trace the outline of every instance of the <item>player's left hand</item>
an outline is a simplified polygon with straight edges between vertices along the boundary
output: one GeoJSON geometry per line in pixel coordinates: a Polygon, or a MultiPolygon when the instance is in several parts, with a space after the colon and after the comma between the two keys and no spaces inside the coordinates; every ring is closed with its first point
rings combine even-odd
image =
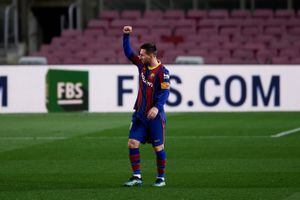
{"type": "Polygon", "coordinates": [[[147,115],[148,120],[149,119],[153,119],[157,116],[158,112],[158,108],[154,107],[152,107],[149,111],[147,115]]]}

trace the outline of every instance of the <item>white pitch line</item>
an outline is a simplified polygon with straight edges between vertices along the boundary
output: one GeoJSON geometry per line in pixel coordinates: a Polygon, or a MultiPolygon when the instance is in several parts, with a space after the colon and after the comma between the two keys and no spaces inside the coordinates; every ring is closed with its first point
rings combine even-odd
{"type": "Polygon", "coordinates": [[[274,135],[271,135],[272,138],[276,138],[288,135],[294,133],[295,133],[300,131],[300,127],[295,129],[282,132],[279,133],[274,135]]]}
{"type": "MultiPolygon", "coordinates": [[[[0,137],[0,141],[3,140],[56,140],[75,139],[94,140],[105,140],[126,139],[129,137],[127,136],[111,136],[113,137],[105,136],[96,136],[92,137],[92,136],[74,138],[72,137],[48,136],[50,137],[35,137],[26,136],[22,137],[0,137]]],[[[212,136],[206,135],[208,136],[166,136],[166,139],[230,139],[234,138],[241,139],[245,139],[264,138],[268,138],[268,136],[228,136],[216,135],[212,136]]]]}

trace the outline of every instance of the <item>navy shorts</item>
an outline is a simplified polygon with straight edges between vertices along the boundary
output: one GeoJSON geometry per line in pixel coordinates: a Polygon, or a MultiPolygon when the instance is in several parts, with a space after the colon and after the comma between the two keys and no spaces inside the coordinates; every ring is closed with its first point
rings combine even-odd
{"type": "Polygon", "coordinates": [[[132,121],[130,129],[129,139],[134,139],[139,141],[142,143],[151,143],[153,147],[154,146],[158,146],[164,144],[165,138],[165,128],[166,120],[163,114],[159,113],[157,115],[153,120],[150,120],[145,117],[145,119],[141,119],[135,115],[137,114],[135,112],[132,117],[132,121]]]}

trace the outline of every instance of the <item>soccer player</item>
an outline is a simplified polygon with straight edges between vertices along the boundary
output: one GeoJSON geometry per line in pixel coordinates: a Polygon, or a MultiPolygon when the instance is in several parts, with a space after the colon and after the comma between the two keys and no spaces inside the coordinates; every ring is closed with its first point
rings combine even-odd
{"type": "Polygon", "coordinates": [[[134,186],[142,186],[142,181],[140,165],[140,150],[139,152],[140,143],[151,143],[156,154],[157,172],[157,177],[153,186],[160,187],[165,186],[165,174],[166,156],[164,148],[166,116],[164,111],[164,107],[169,95],[170,81],[169,72],[161,63],[157,58],[157,50],[155,45],[150,43],[146,43],[141,46],[138,55],[131,49],[130,42],[130,35],[132,32],[132,26],[125,26],[123,29],[123,46],[125,54],[130,61],[137,66],[139,73],[139,87],[137,99],[134,108],[128,143],[129,151],[129,155],[133,176],[124,185],[129,187],[134,186]]]}

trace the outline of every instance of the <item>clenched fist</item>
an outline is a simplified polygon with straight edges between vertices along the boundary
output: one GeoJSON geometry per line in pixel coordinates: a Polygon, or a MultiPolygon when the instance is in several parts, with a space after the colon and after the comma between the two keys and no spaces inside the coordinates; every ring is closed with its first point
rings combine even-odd
{"type": "Polygon", "coordinates": [[[123,33],[128,34],[132,32],[132,26],[124,26],[123,31],[123,33]]]}

